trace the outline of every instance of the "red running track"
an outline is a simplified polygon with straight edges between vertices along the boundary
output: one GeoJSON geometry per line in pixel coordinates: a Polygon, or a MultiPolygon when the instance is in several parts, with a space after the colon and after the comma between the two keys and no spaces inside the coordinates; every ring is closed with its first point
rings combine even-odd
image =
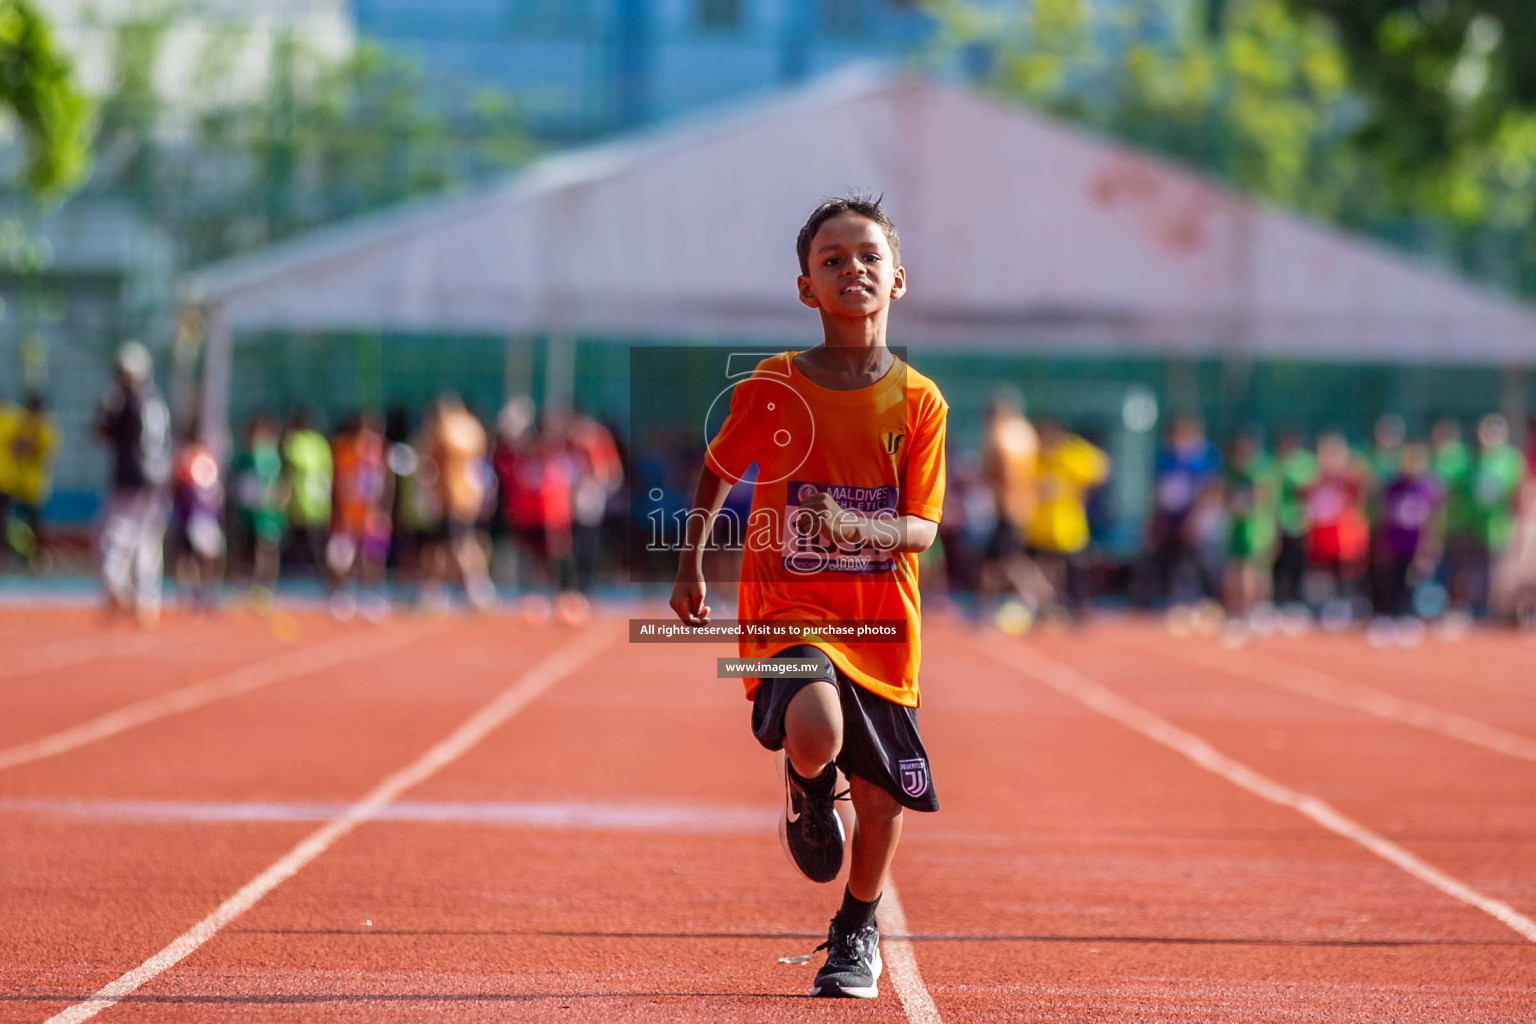
{"type": "MultiPolygon", "coordinates": [[[[0,769],[0,1021],[46,1021],[145,963],[313,834],[450,735],[463,741],[370,819],[337,836],[240,914],[93,1018],[102,1021],[562,1020],[891,1021],[925,1018],[920,998],[900,999],[889,974],[875,1002],[825,1003],[802,996],[815,966],[779,963],[819,942],[841,888],[802,881],[777,847],[774,760],[751,740],[737,682],[713,679],[714,646],[626,645],[616,620],[569,630],[506,618],[399,620],[380,629],[296,613],[274,623],[239,614],[213,621],[169,617],[159,634],[105,633],[79,611],[0,609],[0,758],[65,728],[245,672],[260,685],[142,721],[67,750],[0,769]],[[507,692],[504,719],[470,737],[460,727],[507,692]],[[559,679],[548,658],[589,659],[559,679]]],[[[1279,661],[1536,738],[1535,643],[1496,634],[1375,652],[1357,636],[1265,640],[1235,651],[1131,622],[1016,640],[937,619],[927,625],[923,722],[944,811],[910,818],[895,871],[921,983],[940,1021],[1536,1021],[1536,941],[1296,810],[1270,802],[1071,694],[1093,684],[1279,786],[1315,799],[1521,921],[1536,916],[1536,763],[1262,681],[1279,661]]]]}

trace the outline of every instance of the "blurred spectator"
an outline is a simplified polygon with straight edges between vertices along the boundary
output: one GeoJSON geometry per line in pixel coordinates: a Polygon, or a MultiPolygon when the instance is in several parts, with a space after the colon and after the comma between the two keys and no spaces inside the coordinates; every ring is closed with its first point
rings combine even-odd
{"type": "Polygon", "coordinates": [[[226,548],[222,524],[225,497],[219,464],[212,450],[199,440],[199,428],[194,422],[187,430],[176,452],[173,468],[171,549],[173,553],[173,569],[179,590],[190,595],[190,604],[207,612],[217,609],[221,576],[220,567],[226,548]]]}
{"type": "Polygon", "coordinates": [[[489,490],[489,475],[486,463],[486,436],[483,428],[455,394],[449,393],[439,398],[425,427],[423,461],[430,460],[435,468],[435,489],[442,516],[442,528],[427,554],[426,578],[428,602],[439,600],[450,561],[457,570],[471,605],[480,611],[492,607],[496,593],[489,577],[487,555],[478,528],[489,490]]]}
{"type": "Polygon", "coordinates": [[[1214,589],[1200,561],[1197,536],[1191,518],[1198,498],[1214,484],[1219,467],[1218,454],[1199,421],[1191,416],[1177,416],[1170,425],[1165,445],[1156,460],[1154,506],[1150,533],[1151,563],[1155,586],[1159,597],[1177,605],[1213,595],[1214,589]]]}
{"type": "Polygon", "coordinates": [[[1317,475],[1305,493],[1308,522],[1308,557],[1317,587],[1311,596],[1322,608],[1324,625],[1343,626],[1354,617],[1353,603],[1358,596],[1359,583],[1365,568],[1369,541],[1368,528],[1363,509],[1366,486],[1365,474],[1341,433],[1331,432],[1319,438],[1317,448],[1317,475]]]}
{"type": "Polygon", "coordinates": [[[979,458],[972,453],[963,451],[950,454],[947,459],[948,477],[938,534],[943,560],[945,590],[951,595],[976,593],[980,589],[982,568],[978,552],[984,550],[995,528],[996,518],[993,496],[981,479],[979,458]]]}
{"type": "Polygon", "coordinates": [[[1279,530],[1278,542],[1272,573],[1272,599],[1278,606],[1295,608],[1304,603],[1303,587],[1307,568],[1306,537],[1309,529],[1306,495],[1316,477],[1317,467],[1315,455],[1304,445],[1297,434],[1285,434],[1278,442],[1276,456],[1276,469],[1278,489],[1277,517],[1279,530]]]}
{"type": "Polygon", "coordinates": [[[1536,625],[1536,417],[1528,427],[1528,445],[1525,481],[1515,502],[1515,520],[1510,542],[1495,569],[1493,592],[1490,598],[1493,614],[1521,626],[1536,625]]]}
{"type": "Polygon", "coordinates": [[[46,413],[41,395],[35,392],[30,394],[21,408],[8,405],[0,406],[0,566],[4,565],[8,552],[13,551],[35,569],[46,563],[46,542],[40,512],[51,492],[51,470],[57,442],[57,429],[46,413]]]}
{"type": "Polygon", "coordinates": [[[1054,593],[1054,604],[1065,609],[1073,618],[1080,618],[1085,611],[1088,595],[1080,556],[1091,538],[1086,511],[1086,492],[1106,480],[1111,465],[1105,453],[1081,437],[1067,433],[1056,423],[1044,422],[1039,429],[1038,496],[1027,535],[1031,552],[1054,593]]]}
{"type": "Polygon", "coordinates": [[[148,628],[158,623],[161,598],[164,537],[168,512],[166,486],[170,472],[171,454],[169,412],[153,383],[153,360],[145,346],[131,341],[120,346],[115,360],[113,381],[100,406],[96,426],[98,436],[108,444],[113,465],[106,521],[101,540],[103,578],[108,611],[132,611],[141,626],[148,628]]]}
{"type": "Polygon", "coordinates": [[[986,408],[980,466],[981,478],[991,497],[993,529],[986,541],[980,583],[980,599],[987,605],[1000,594],[1012,591],[1032,613],[1038,611],[1051,597],[1051,589],[1025,549],[1040,500],[1041,443],[1036,431],[1022,412],[1022,399],[1014,389],[1008,389],[996,393],[986,408]]]}
{"type": "Polygon", "coordinates": [[[385,414],[383,431],[387,445],[388,466],[393,477],[394,491],[390,512],[392,530],[386,570],[414,564],[416,541],[409,522],[411,518],[408,508],[413,477],[418,467],[418,457],[412,442],[412,434],[409,416],[404,408],[394,405],[385,414]]]}
{"type": "Polygon", "coordinates": [[[1227,522],[1227,557],[1224,575],[1224,604],[1229,620],[1242,621],[1270,597],[1271,574],[1278,530],[1278,488],[1275,468],[1252,435],[1241,435],[1232,443],[1224,480],[1224,503],[1227,522]]]}
{"type": "MultiPolygon", "coordinates": [[[[702,452],[692,433],[670,428],[651,426],[645,431],[633,453],[634,485],[631,491],[631,572],[634,578],[651,580],[670,579],[678,561],[674,544],[680,542],[685,518],[691,508],[694,480],[690,476],[702,452]]],[[[710,575],[712,558],[726,553],[705,550],[706,578],[710,575]]],[[[750,487],[739,483],[732,490],[727,502],[735,500],[738,491],[750,495],[750,487]]],[[[750,470],[746,478],[754,478],[750,470]]]]}
{"type": "Polygon", "coordinates": [[[567,431],[568,444],[574,455],[575,479],[571,495],[576,590],[588,594],[593,584],[599,559],[602,530],[610,498],[623,487],[623,469],[618,450],[611,433],[600,423],[589,416],[577,415],[570,422],[567,431]]]}
{"type": "Polygon", "coordinates": [[[1377,533],[1375,555],[1382,559],[1383,570],[1373,596],[1375,618],[1367,637],[1377,646],[1396,640],[1406,643],[1416,642],[1422,629],[1414,615],[1413,595],[1415,584],[1432,576],[1441,544],[1440,511],[1445,498],[1439,482],[1431,472],[1428,446],[1417,443],[1403,447],[1397,473],[1385,484],[1380,496],[1380,527],[1377,533]]]}
{"type": "Polygon", "coordinates": [[[248,545],[252,568],[252,599],[259,607],[271,605],[280,570],[280,555],[286,527],[287,484],[276,424],[267,416],[257,416],[248,426],[245,450],[236,461],[232,475],[238,523],[243,537],[248,545]]]}
{"type": "Polygon", "coordinates": [[[1401,416],[1393,413],[1380,417],[1376,422],[1373,433],[1373,443],[1365,458],[1367,468],[1371,476],[1371,481],[1378,490],[1383,489],[1397,477],[1405,451],[1407,432],[1405,422],[1401,416]]]}
{"type": "Polygon", "coordinates": [[[300,410],[294,414],[282,447],[288,483],[288,515],[293,548],[323,579],[329,580],[325,567],[325,550],[330,519],[333,485],[333,468],[330,444],[322,434],[310,426],[306,412],[300,410]]]}
{"type": "Polygon", "coordinates": [[[326,547],[326,562],[335,590],[332,599],[332,610],[339,618],[348,618],[359,604],[347,587],[354,578],[362,591],[361,605],[364,616],[377,622],[387,611],[387,602],[382,591],[391,538],[394,478],[389,465],[389,448],[380,418],[371,414],[349,419],[331,443],[335,488],[330,538],[326,547]]]}
{"type": "Polygon", "coordinates": [[[574,544],[572,529],[572,458],[557,439],[537,435],[533,429],[533,402],[525,396],[511,399],[498,420],[498,448],[494,458],[495,469],[502,488],[503,510],[511,537],[518,550],[521,562],[533,571],[520,575],[520,583],[566,590],[571,584],[571,562],[574,544]]]}
{"type": "Polygon", "coordinates": [[[1493,563],[1508,545],[1514,533],[1515,499],[1526,476],[1525,459],[1509,441],[1509,427],[1503,416],[1488,415],[1478,425],[1478,454],[1470,460],[1468,468],[1449,487],[1449,501],[1456,514],[1448,517],[1447,555],[1450,607],[1454,613],[1480,615],[1488,611],[1493,563]]]}
{"type": "Polygon", "coordinates": [[[1370,532],[1367,578],[1368,596],[1374,608],[1382,599],[1379,592],[1384,587],[1391,588],[1391,558],[1385,547],[1383,511],[1380,501],[1383,490],[1398,476],[1406,437],[1406,425],[1401,416],[1391,413],[1380,417],[1375,424],[1372,445],[1364,457],[1367,480],[1365,511],[1370,532]]]}

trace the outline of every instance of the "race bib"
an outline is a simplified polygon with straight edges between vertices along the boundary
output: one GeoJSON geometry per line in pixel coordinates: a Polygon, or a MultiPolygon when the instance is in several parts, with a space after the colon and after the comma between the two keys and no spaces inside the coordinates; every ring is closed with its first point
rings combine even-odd
{"type": "Polygon", "coordinates": [[[894,572],[895,560],[892,552],[877,550],[868,544],[850,547],[825,543],[816,531],[815,520],[808,516],[806,524],[800,521],[799,508],[802,501],[819,492],[826,492],[843,508],[874,518],[895,518],[899,489],[893,486],[859,487],[790,480],[787,487],[788,500],[783,527],[783,563],[787,571],[801,575],[830,571],[846,573],[872,574],[894,572]]]}

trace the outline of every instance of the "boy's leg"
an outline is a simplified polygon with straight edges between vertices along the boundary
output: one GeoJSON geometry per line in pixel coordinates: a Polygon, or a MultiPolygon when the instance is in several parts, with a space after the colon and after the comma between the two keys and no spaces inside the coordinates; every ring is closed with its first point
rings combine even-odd
{"type": "Polygon", "coordinates": [[[834,880],[841,870],[845,851],[845,832],[835,809],[837,771],[832,762],[841,750],[843,725],[837,686],[819,679],[799,687],[783,708],[783,747],[785,758],[786,807],[780,830],[787,851],[799,870],[814,882],[825,883],[834,880]]]}
{"type": "Polygon", "coordinates": [[[842,746],[843,720],[837,687],[829,682],[818,680],[802,687],[788,703],[784,716],[784,751],[795,773],[805,780],[816,779],[838,755],[842,746]]]}
{"type": "Polygon", "coordinates": [[[843,901],[829,928],[826,964],[819,970],[812,987],[812,995],[875,998],[882,967],[878,946],[879,933],[875,915],[900,835],[904,809],[888,791],[855,775],[849,782],[856,815],[852,843],[852,862],[843,901]]]}
{"type": "Polygon", "coordinates": [[[881,895],[900,837],[903,821],[903,808],[886,790],[855,776],[850,781],[851,796],[856,815],[852,839],[850,871],[847,886],[849,893],[858,901],[873,902],[881,895]]]}

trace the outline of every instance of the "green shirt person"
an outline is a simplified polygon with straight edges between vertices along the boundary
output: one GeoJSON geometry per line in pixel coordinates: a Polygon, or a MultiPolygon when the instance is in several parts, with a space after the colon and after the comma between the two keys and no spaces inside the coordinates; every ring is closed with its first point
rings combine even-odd
{"type": "Polygon", "coordinates": [[[1499,552],[1508,544],[1514,529],[1514,500],[1526,476],[1525,460],[1517,449],[1508,442],[1508,425],[1502,416],[1492,415],[1481,420],[1478,431],[1480,451],[1460,483],[1465,507],[1467,536],[1492,552],[1499,552]]]}
{"type": "Polygon", "coordinates": [[[246,450],[236,459],[231,476],[237,513],[243,533],[260,541],[275,544],[281,542],[285,531],[283,462],[276,431],[269,421],[259,419],[251,427],[246,450]]]}
{"type": "Polygon", "coordinates": [[[1278,484],[1277,518],[1281,530],[1287,535],[1298,536],[1305,534],[1308,524],[1305,495],[1318,474],[1314,452],[1296,443],[1281,453],[1275,467],[1278,484]]]}
{"type": "Polygon", "coordinates": [[[1474,516],[1470,501],[1469,477],[1473,463],[1471,452],[1462,441],[1460,425],[1453,420],[1445,419],[1434,424],[1431,433],[1431,470],[1446,494],[1445,527],[1447,535],[1454,538],[1468,537],[1475,533],[1474,516]]]}
{"type": "Polygon", "coordinates": [[[1231,559],[1246,562],[1263,562],[1270,556],[1277,537],[1278,519],[1277,499],[1279,490],[1276,469],[1269,459],[1251,443],[1235,445],[1224,478],[1224,486],[1229,524],[1228,554],[1231,559]]]}

